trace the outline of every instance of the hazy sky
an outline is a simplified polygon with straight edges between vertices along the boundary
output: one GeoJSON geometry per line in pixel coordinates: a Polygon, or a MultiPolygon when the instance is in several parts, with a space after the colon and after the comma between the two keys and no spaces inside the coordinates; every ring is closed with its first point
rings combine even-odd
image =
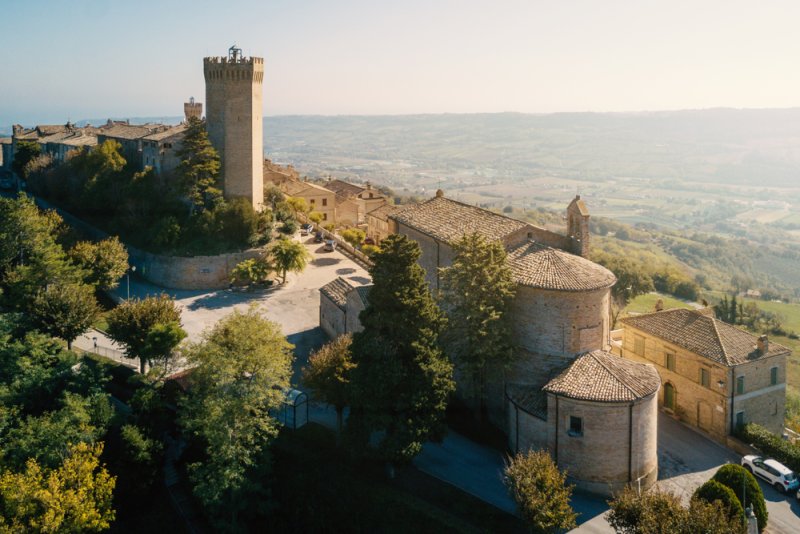
{"type": "Polygon", "coordinates": [[[368,0],[275,0],[205,1],[137,0],[3,1],[0,16],[0,124],[60,122],[84,118],[182,115],[182,103],[191,95],[204,102],[202,56],[223,55],[234,42],[247,54],[265,57],[264,114],[381,114],[518,111],[523,112],[652,110],[718,107],[800,107],[800,1],[702,0],[526,0],[522,1],[368,0]]]}

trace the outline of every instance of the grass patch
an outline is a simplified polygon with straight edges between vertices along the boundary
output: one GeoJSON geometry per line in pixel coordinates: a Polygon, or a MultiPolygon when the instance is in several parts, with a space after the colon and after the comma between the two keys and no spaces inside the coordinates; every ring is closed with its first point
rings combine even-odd
{"type": "Polygon", "coordinates": [[[634,314],[650,313],[655,311],[655,305],[660,298],[663,302],[664,309],[679,308],[683,308],[690,309],[694,308],[691,304],[685,301],[663,294],[653,292],[641,295],[631,300],[623,311],[623,316],[634,314]]]}

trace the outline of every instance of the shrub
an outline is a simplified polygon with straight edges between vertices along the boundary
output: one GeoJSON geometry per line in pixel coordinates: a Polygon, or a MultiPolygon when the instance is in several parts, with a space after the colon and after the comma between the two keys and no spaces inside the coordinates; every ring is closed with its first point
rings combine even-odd
{"type": "Polygon", "coordinates": [[[752,507],[753,512],[757,518],[759,531],[763,531],[767,524],[768,518],[768,514],[763,494],[759,485],[755,477],[742,466],[734,464],[725,464],[715,474],[712,479],[730,488],[736,496],[743,508],[752,507]],[[744,487],[745,499],[743,503],[742,499],[742,493],[744,487]]]}
{"type": "Polygon", "coordinates": [[[732,489],[712,479],[708,481],[696,490],[694,497],[701,499],[709,503],[719,501],[727,512],[729,518],[734,519],[738,518],[741,523],[745,521],[744,509],[732,489]]]}
{"type": "Polygon", "coordinates": [[[754,423],[749,423],[741,427],[737,432],[737,436],[744,441],[753,445],[765,455],[773,457],[777,460],[796,472],[800,472],[800,447],[771,432],[762,426],[754,423]]]}

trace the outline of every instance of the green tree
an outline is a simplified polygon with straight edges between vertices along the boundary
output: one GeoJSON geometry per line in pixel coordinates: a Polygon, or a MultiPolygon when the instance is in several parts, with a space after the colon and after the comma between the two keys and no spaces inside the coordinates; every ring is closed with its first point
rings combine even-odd
{"type": "Polygon", "coordinates": [[[164,358],[167,352],[172,350],[184,336],[174,335],[180,327],[180,310],[174,301],[166,294],[155,297],[148,297],[144,299],[131,299],[124,301],[107,315],[109,337],[119,343],[125,345],[126,357],[140,360],[140,372],[144,375],[148,363],[155,359],[164,358]],[[175,343],[170,347],[154,342],[153,334],[170,340],[175,343]]]}
{"type": "Polygon", "coordinates": [[[252,475],[265,458],[266,448],[278,433],[278,423],[269,413],[282,405],[291,374],[292,346],[282,334],[278,325],[266,319],[252,306],[246,313],[236,311],[224,318],[203,336],[203,341],[187,348],[186,355],[192,368],[192,388],[181,406],[181,425],[205,447],[206,454],[203,460],[190,466],[190,473],[196,495],[219,521],[219,526],[232,530],[240,528],[239,513],[254,504],[249,497],[265,483],[252,475]]]}
{"type": "Polygon", "coordinates": [[[688,508],[683,507],[678,497],[670,493],[652,489],[639,495],[633,487],[626,487],[609,502],[611,508],[606,517],[616,533],[627,534],[714,534],[744,534],[744,527],[740,519],[730,519],[727,511],[720,502],[709,503],[701,499],[692,498],[688,508]]]}
{"type": "Polygon", "coordinates": [[[38,292],[28,310],[28,314],[35,328],[50,335],[66,340],[69,351],[73,341],[90,328],[99,315],[100,311],[91,286],[84,284],[69,283],[51,285],[38,292]]]}
{"type": "Polygon", "coordinates": [[[319,225],[323,220],[324,219],[323,214],[317,211],[313,211],[309,213],[308,218],[310,221],[317,225],[319,225]]]}
{"type": "Polygon", "coordinates": [[[750,507],[757,519],[759,531],[763,531],[767,524],[768,520],[768,513],[764,497],[758,482],[753,475],[745,468],[740,465],[734,464],[726,464],[719,468],[712,478],[712,480],[716,481],[730,488],[739,500],[740,504],[744,508],[750,507]]]}
{"type": "Polygon", "coordinates": [[[452,245],[454,255],[452,265],[440,271],[443,285],[442,302],[448,317],[448,325],[443,336],[445,349],[455,366],[462,370],[472,389],[473,408],[480,417],[485,415],[486,375],[488,369],[500,369],[512,360],[510,308],[515,294],[515,283],[507,263],[505,252],[500,242],[489,242],[476,233],[465,236],[452,245]]]}
{"type": "Polygon", "coordinates": [[[99,462],[103,444],[92,445],[80,443],[70,447],[62,464],[55,469],[44,469],[34,460],[29,460],[21,473],[5,471],[0,474],[0,532],[97,532],[108,529],[115,516],[112,506],[112,496],[116,481],[99,462]]]}
{"type": "Polygon", "coordinates": [[[194,117],[188,119],[182,147],[177,153],[180,162],[176,170],[177,178],[182,187],[182,192],[190,200],[192,213],[197,210],[210,209],[222,198],[222,192],[219,185],[220,161],[219,155],[210,142],[204,121],[194,117]]]}
{"type": "Polygon", "coordinates": [[[359,316],[364,330],[353,335],[352,349],[353,361],[356,365],[351,374],[351,409],[347,430],[356,446],[365,446],[373,433],[381,436],[376,453],[387,461],[408,461],[418,453],[426,440],[441,438],[445,430],[444,415],[448,397],[454,389],[452,366],[439,348],[438,338],[447,321],[430,294],[423,269],[416,263],[421,254],[419,245],[405,236],[392,235],[382,242],[382,250],[373,256],[373,265],[370,271],[374,284],[370,292],[369,305],[359,316]]]}
{"type": "Polygon", "coordinates": [[[269,206],[272,211],[275,211],[279,203],[283,202],[285,200],[285,196],[281,189],[274,185],[264,188],[264,203],[269,206]]]}
{"type": "Polygon", "coordinates": [[[366,236],[365,231],[355,228],[350,228],[343,231],[341,235],[344,240],[348,243],[355,248],[358,248],[363,242],[366,236]]]}
{"type": "Polygon", "coordinates": [[[721,503],[723,509],[727,510],[729,518],[744,524],[746,520],[744,509],[732,489],[713,479],[706,482],[695,491],[694,497],[710,503],[717,501],[721,503]]]}
{"type": "Polygon", "coordinates": [[[284,199],[286,203],[292,210],[296,219],[300,213],[305,214],[309,212],[309,207],[307,202],[304,198],[300,197],[294,197],[288,196],[284,199]]]}
{"type": "Polygon", "coordinates": [[[124,276],[128,268],[128,254],[126,249],[116,236],[114,236],[97,242],[81,241],[75,244],[68,252],[70,259],[87,272],[86,282],[102,290],[109,290],[117,287],[120,279],[124,276]]]}
{"type": "Polygon", "coordinates": [[[244,260],[235,266],[231,272],[231,283],[259,284],[267,281],[270,275],[273,271],[273,266],[269,263],[269,259],[264,256],[259,256],[261,257],[244,260]]]}
{"type": "Polygon", "coordinates": [[[275,269],[281,273],[283,284],[286,280],[287,272],[302,272],[305,268],[310,257],[310,255],[302,243],[285,238],[280,238],[270,247],[270,256],[275,269]]]}
{"type": "Polygon", "coordinates": [[[566,473],[560,471],[546,451],[536,451],[530,450],[508,459],[504,471],[504,482],[519,511],[533,533],[555,533],[575,528],[577,515],[570,506],[570,502],[573,486],[566,484],[566,473]]]}
{"type": "Polygon", "coordinates": [[[319,399],[335,408],[337,413],[337,429],[340,434],[343,426],[343,412],[349,403],[349,388],[350,374],[355,366],[350,349],[353,337],[349,334],[345,334],[328,343],[309,357],[308,365],[303,368],[302,381],[307,387],[311,388],[319,399]]]}
{"type": "Polygon", "coordinates": [[[14,173],[21,178],[26,178],[25,169],[29,162],[39,155],[41,154],[41,145],[35,141],[19,141],[16,145],[16,150],[11,164],[11,168],[14,173]]]}

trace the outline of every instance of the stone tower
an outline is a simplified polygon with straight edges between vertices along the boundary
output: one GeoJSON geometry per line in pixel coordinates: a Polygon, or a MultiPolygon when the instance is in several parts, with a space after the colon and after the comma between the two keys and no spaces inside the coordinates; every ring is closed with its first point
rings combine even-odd
{"type": "Polygon", "coordinates": [[[234,45],[229,49],[227,57],[204,57],[204,73],[206,84],[206,125],[211,143],[220,153],[224,183],[224,194],[226,198],[243,197],[248,199],[257,210],[263,205],[263,160],[262,89],[264,66],[262,57],[243,57],[241,50],[234,45]]]}
{"type": "Polygon", "coordinates": [[[590,243],[589,234],[589,213],[587,207],[579,195],[576,196],[567,207],[567,236],[571,239],[572,243],[571,252],[582,257],[587,257],[589,253],[589,247],[590,243]]]}
{"type": "Polygon", "coordinates": [[[202,117],[202,103],[196,103],[194,97],[190,97],[189,102],[184,103],[184,112],[186,121],[193,117],[199,119],[202,117]]]}

